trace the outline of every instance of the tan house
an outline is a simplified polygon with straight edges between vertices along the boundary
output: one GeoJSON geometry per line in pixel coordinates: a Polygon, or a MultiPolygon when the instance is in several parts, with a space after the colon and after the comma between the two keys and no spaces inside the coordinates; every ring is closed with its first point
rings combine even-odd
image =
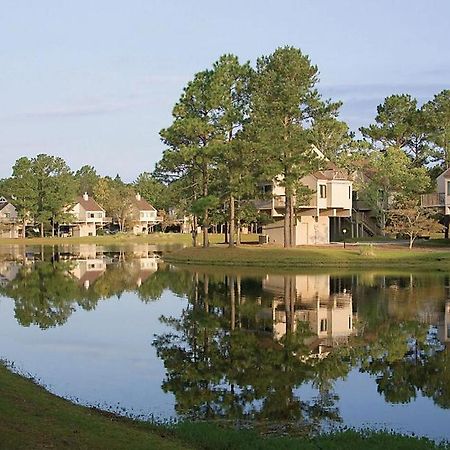
{"type": "Polygon", "coordinates": [[[0,237],[7,238],[19,238],[19,223],[18,218],[17,211],[14,205],[9,202],[5,197],[0,196],[0,237]]]}
{"type": "Polygon", "coordinates": [[[445,215],[450,215],[450,169],[448,169],[438,176],[436,180],[436,189],[434,193],[422,195],[421,200],[422,206],[436,208],[445,215]]]}
{"type": "Polygon", "coordinates": [[[96,236],[98,228],[102,228],[107,223],[105,211],[97,202],[86,193],[85,194],[77,198],[75,204],[66,211],[74,217],[68,225],[70,229],[70,234],[77,237],[96,236]]]}
{"type": "MultiPolygon", "coordinates": [[[[310,189],[313,193],[308,201],[304,204],[296,205],[297,211],[297,219],[295,235],[295,245],[303,245],[326,244],[330,242],[330,217],[351,217],[352,209],[352,182],[344,172],[335,168],[330,163],[327,169],[310,174],[301,179],[302,184],[310,189]]],[[[269,242],[280,244],[284,244],[284,226],[285,190],[279,179],[262,185],[262,189],[266,195],[271,195],[272,199],[255,202],[256,207],[269,215],[276,221],[263,227],[263,233],[269,237],[269,242]]]]}
{"type": "Polygon", "coordinates": [[[160,221],[157,215],[157,211],[147,200],[143,199],[139,193],[137,193],[132,203],[131,218],[132,225],[132,229],[134,234],[147,234],[152,231],[154,226],[160,221]]]}

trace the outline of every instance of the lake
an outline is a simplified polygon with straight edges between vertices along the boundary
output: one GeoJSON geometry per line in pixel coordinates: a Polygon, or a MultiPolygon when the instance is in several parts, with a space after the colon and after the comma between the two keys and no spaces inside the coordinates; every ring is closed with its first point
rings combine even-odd
{"type": "Polygon", "coordinates": [[[228,268],[180,268],[164,262],[164,248],[144,244],[125,247],[106,247],[91,245],[48,247],[0,246],[0,357],[13,365],[13,369],[36,379],[50,391],[79,403],[145,419],[169,420],[181,418],[217,420],[272,433],[313,433],[345,426],[387,429],[439,439],[450,439],[450,274],[446,272],[350,271],[323,269],[284,272],[270,269],[228,268]]]}

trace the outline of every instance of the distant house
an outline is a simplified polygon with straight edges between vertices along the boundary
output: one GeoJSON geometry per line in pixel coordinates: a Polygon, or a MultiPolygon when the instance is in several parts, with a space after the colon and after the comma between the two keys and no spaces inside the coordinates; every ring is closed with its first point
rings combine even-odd
{"type": "MultiPolygon", "coordinates": [[[[337,228],[341,228],[340,218],[350,218],[352,211],[352,181],[345,173],[329,164],[327,169],[315,172],[302,178],[301,183],[310,189],[312,194],[309,200],[296,205],[297,213],[297,220],[295,226],[295,245],[326,244],[330,242],[330,234],[337,228]]],[[[272,197],[268,200],[256,201],[255,205],[261,212],[265,212],[273,218],[276,222],[263,226],[263,233],[269,236],[270,242],[284,244],[284,228],[285,190],[281,182],[275,180],[261,185],[264,193],[272,197]]]]}
{"type": "Polygon", "coordinates": [[[107,223],[105,210],[92,198],[86,193],[77,198],[74,204],[67,211],[73,217],[69,224],[65,225],[69,228],[69,234],[76,237],[95,236],[97,235],[97,229],[105,227],[103,226],[107,223]]]}
{"type": "Polygon", "coordinates": [[[147,200],[143,199],[139,193],[137,193],[134,200],[133,198],[131,213],[132,230],[134,234],[147,234],[152,231],[154,226],[160,221],[157,215],[157,211],[147,200]]]}
{"type": "Polygon", "coordinates": [[[4,196],[0,196],[0,237],[13,238],[19,238],[19,225],[17,211],[14,205],[8,201],[4,196]]]}

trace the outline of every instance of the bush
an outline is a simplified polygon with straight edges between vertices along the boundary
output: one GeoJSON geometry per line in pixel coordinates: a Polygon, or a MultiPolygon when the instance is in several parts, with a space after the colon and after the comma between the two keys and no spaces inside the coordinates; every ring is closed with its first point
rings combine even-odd
{"type": "Polygon", "coordinates": [[[374,247],[373,249],[373,244],[368,244],[370,245],[365,245],[359,246],[359,254],[362,256],[368,257],[372,257],[375,256],[374,247]]]}

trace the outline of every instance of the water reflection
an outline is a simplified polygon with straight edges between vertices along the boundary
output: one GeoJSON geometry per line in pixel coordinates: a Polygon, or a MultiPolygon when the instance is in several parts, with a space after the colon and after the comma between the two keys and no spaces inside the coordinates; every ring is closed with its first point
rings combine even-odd
{"type": "MultiPolygon", "coordinates": [[[[124,249],[89,246],[21,249],[7,252],[0,258],[0,295],[13,300],[16,320],[23,326],[36,325],[43,329],[62,326],[78,308],[91,312],[102,302],[130,293],[144,303],[159,301],[168,292],[173,303],[177,297],[184,299],[181,313],[160,316],[161,331],[147,330],[158,360],[164,363],[165,375],[157,381],[165,392],[174,395],[176,415],[193,419],[215,419],[252,424],[267,430],[309,432],[330,424],[349,423],[342,411],[343,397],[354,395],[351,384],[355,373],[369,378],[386,405],[401,404],[413,408],[418,399],[424,397],[432,400],[435,408],[450,409],[450,280],[447,274],[417,274],[365,272],[351,273],[259,273],[248,270],[178,269],[164,262],[157,247],[146,245],[124,249]]],[[[388,417],[374,417],[368,394],[365,409],[358,412],[368,424],[388,417]]],[[[411,423],[408,431],[416,431],[417,423],[411,423]]],[[[122,307],[125,316],[127,304],[122,307]]]]}
{"type": "Polygon", "coordinates": [[[64,324],[77,307],[87,310],[95,309],[99,301],[108,299],[114,296],[120,297],[124,292],[136,292],[142,301],[148,301],[158,297],[151,283],[146,283],[150,276],[157,271],[161,253],[154,246],[144,245],[134,247],[131,251],[108,249],[100,249],[94,245],[82,245],[66,249],[44,248],[36,249],[30,248],[19,255],[16,254],[0,261],[0,294],[15,300],[15,317],[22,326],[37,325],[43,329],[64,324]]]}

